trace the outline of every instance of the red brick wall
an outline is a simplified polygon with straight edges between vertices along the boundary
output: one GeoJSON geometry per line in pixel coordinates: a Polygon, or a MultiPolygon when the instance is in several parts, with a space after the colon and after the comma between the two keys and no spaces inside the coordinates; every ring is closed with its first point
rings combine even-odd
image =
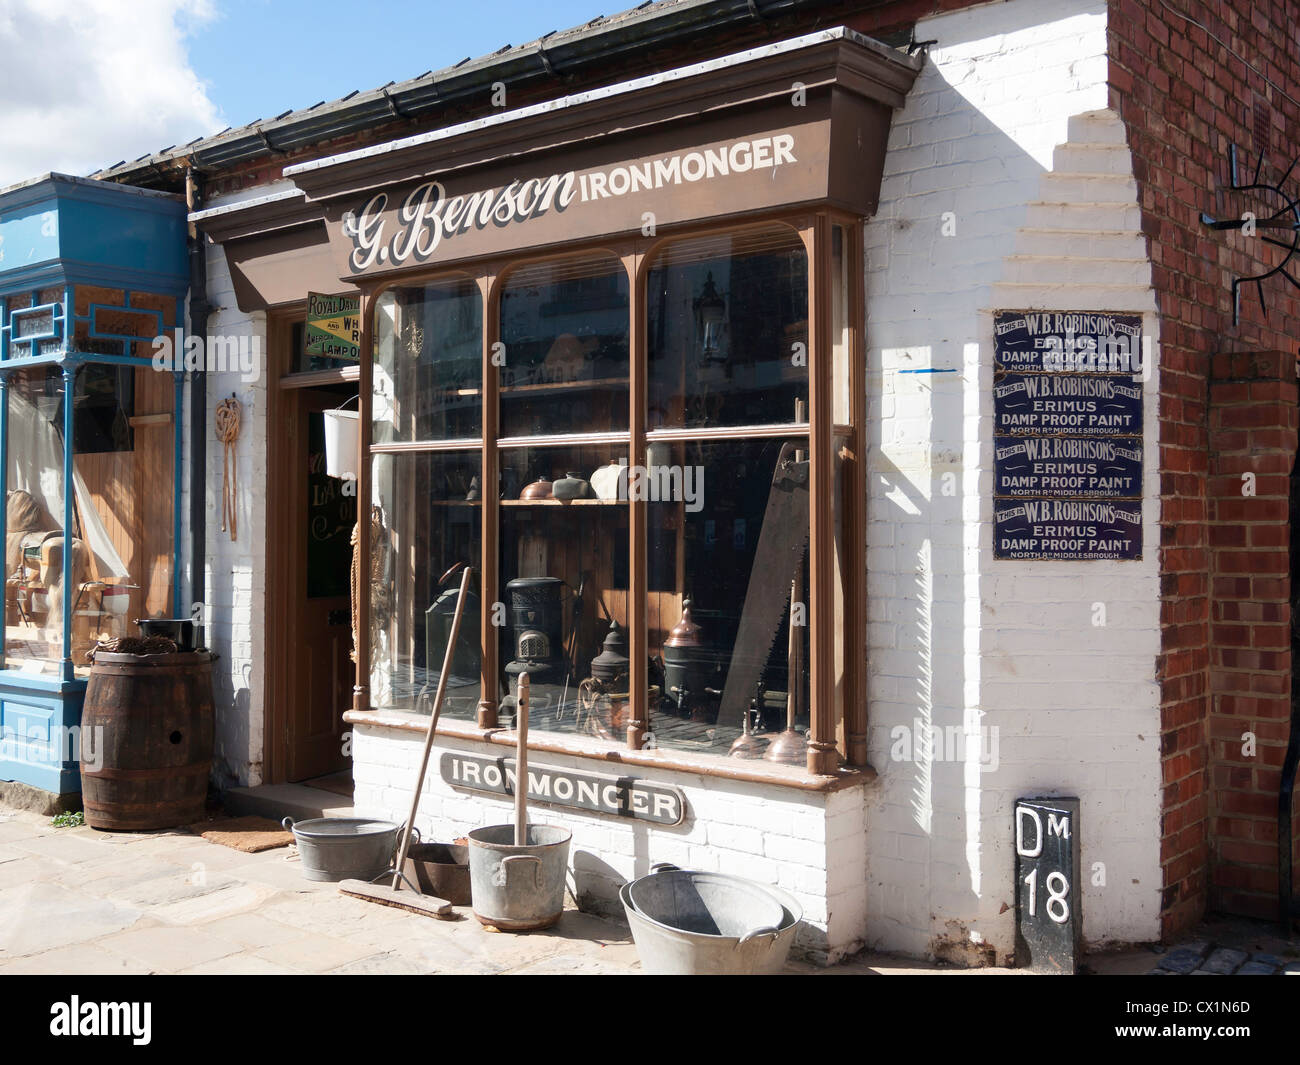
{"type": "Polygon", "coordinates": [[[1214,910],[1272,918],[1277,910],[1277,798],[1289,727],[1290,704],[1289,505],[1290,472],[1296,448],[1298,415],[1294,355],[1277,351],[1215,357],[1210,388],[1209,544],[1211,552],[1210,702],[1208,727],[1209,905],[1214,910]]]}
{"type": "Polygon", "coordinates": [[[1293,4],[1272,0],[1242,6],[1194,0],[1110,0],[1109,13],[1111,103],[1127,124],[1161,316],[1159,409],[1161,486],[1162,650],[1158,666],[1162,690],[1164,933],[1172,936],[1195,922],[1208,905],[1257,909],[1245,896],[1266,886],[1267,812],[1276,806],[1276,776],[1261,757],[1248,766],[1230,757],[1228,733],[1246,719],[1270,734],[1278,729],[1274,715],[1289,684],[1289,640],[1284,640],[1287,588],[1285,499],[1261,491],[1252,501],[1240,497],[1240,467],[1259,459],[1258,475],[1271,491],[1279,488],[1279,448],[1295,447],[1280,436],[1279,397],[1292,386],[1276,366],[1254,385],[1231,374],[1242,367],[1223,363],[1224,379],[1210,392],[1211,359],[1218,352],[1290,352],[1300,338],[1300,300],[1281,277],[1266,281],[1267,319],[1260,311],[1253,286],[1243,292],[1241,324],[1233,325],[1231,278],[1257,270],[1265,249],[1243,237],[1211,232],[1200,222],[1200,212],[1226,216],[1250,208],[1220,191],[1228,184],[1228,148],[1233,142],[1252,169],[1261,149],[1284,169],[1300,144],[1300,85],[1293,4]],[[1256,425],[1229,425],[1220,419],[1272,419],[1256,425]],[[1236,475],[1236,497],[1222,496],[1236,475]],[[1202,24],[1193,26],[1170,7],[1202,24]]]}

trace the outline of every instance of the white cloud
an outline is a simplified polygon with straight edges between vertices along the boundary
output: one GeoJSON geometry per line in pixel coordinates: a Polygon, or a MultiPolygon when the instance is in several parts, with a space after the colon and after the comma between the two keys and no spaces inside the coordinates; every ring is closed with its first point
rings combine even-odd
{"type": "Polygon", "coordinates": [[[224,124],[203,83],[188,63],[187,38],[192,30],[215,16],[209,0],[0,0],[0,187],[53,170],[81,174],[218,131],[224,124]]]}

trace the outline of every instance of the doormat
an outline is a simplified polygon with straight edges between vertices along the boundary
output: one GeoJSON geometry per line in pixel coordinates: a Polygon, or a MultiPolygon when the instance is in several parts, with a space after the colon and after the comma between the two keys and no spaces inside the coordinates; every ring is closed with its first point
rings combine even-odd
{"type": "Polygon", "coordinates": [[[292,835],[271,819],[255,816],[244,816],[191,825],[191,829],[207,841],[248,853],[254,853],[285,846],[293,842],[292,835]]]}

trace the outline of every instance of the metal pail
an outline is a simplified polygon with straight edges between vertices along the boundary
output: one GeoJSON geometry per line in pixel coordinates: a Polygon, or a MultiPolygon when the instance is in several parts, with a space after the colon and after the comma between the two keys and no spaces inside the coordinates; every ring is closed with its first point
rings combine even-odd
{"type": "Polygon", "coordinates": [[[338,882],[347,879],[372,880],[391,868],[401,826],[388,821],[360,818],[320,818],[295,822],[287,816],[281,825],[292,833],[296,841],[305,878],[314,881],[338,882]]]}
{"type": "Polygon", "coordinates": [[[515,831],[512,825],[497,825],[473,830],[468,835],[472,904],[475,915],[481,923],[509,931],[524,931],[548,928],[558,922],[563,909],[568,852],[572,832],[559,827],[529,823],[526,829],[526,845],[514,846],[515,831]]]}

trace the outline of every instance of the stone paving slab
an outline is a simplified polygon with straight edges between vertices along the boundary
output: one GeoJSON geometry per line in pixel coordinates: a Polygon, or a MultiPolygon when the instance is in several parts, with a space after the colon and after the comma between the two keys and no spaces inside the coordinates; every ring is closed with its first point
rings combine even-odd
{"type": "Polygon", "coordinates": [[[238,952],[238,945],[194,928],[182,926],[159,926],[155,927],[131,929],[98,940],[103,948],[130,961],[142,963],[153,973],[172,973],[238,952]]]}
{"type": "Polygon", "coordinates": [[[230,955],[203,963],[178,971],[177,975],[226,975],[230,976],[251,975],[299,975],[299,971],[268,961],[252,953],[245,952],[230,955]]]}
{"type": "Polygon", "coordinates": [[[38,882],[13,886],[0,891],[0,962],[89,940],[130,927],[141,918],[141,910],[107,900],[91,898],[54,884],[38,882]]]}
{"type": "Polygon", "coordinates": [[[145,975],[151,970],[143,963],[116,955],[94,944],[78,943],[29,955],[6,963],[0,963],[0,975],[47,975],[53,973],[65,975],[145,975]]]}
{"type": "Polygon", "coordinates": [[[376,953],[371,947],[346,940],[316,933],[261,948],[254,952],[257,957],[273,964],[283,966],[296,972],[315,973],[324,973],[368,957],[376,953]]]}

